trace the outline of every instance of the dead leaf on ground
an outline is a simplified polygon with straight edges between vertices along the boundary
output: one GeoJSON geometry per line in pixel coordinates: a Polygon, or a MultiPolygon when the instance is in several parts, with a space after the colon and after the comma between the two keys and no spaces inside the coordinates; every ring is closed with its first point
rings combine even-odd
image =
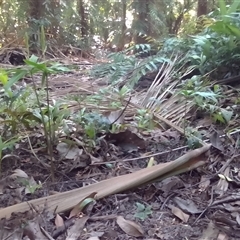
{"type": "Polygon", "coordinates": [[[132,221],[124,219],[122,216],[118,216],[116,220],[117,223],[122,230],[127,234],[131,236],[138,237],[140,237],[144,235],[144,231],[143,230],[139,225],[132,221]]]}
{"type": "Polygon", "coordinates": [[[181,135],[180,134],[178,131],[169,129],[165,131],[164,131],[160,129],[156,129],[151,132],[151,135],[153,139],[159,141],[168,142],[172,139],[176,141],[180,138],[181,135]]]}
{"type": "Polygon", "coordinates": [[[166,196],[173,190],[174,190],[184,187],[184,183],[183,182],[180,178],[176,176],[172,176],[172,177],[167,178],[162,181],[163,182],[157,183],[155,184],[159,185],[159,188],[164,192],[164,196],[166,196]]]}
{"type": "Polygon", "coordinates": [[[224,151],[224,148],[220,137],[218,133],[215,131],[210,137],[210,141],[213,147],[214,147],[220,151],[220,152],[224,151]]]}
{"type": "Polygon", "coordinates": [[[64,221],[62,217],[58,214],[57,213],[55,220],[55,225],[58,229],[58,227],[62,227],[64,225],[64,221]]]}
{"type": "Polygon", "coordinates": [[[172,139],[176,141],[177,140],[181,137],[181,135],[177,130],[169,129],[163,132],[163,136],[167,137],[168,139],[172,139]]]}
{"type": "Polygon", "coordinates": [[[185,223],[187,223],[189,218],[189,215],[184,213],[182,210],[174,206],[172,206],[171,209],[172,213],[177,217],[183,221],[185,223]]]}
{"type": "Polygon", "coordinates": [[[228,190],[229,182],[233,181],[229,176],[230,172],[230,168],[228,167],[227,167],[224,172],[224,174],[218,174],[219,178],[220,178],[217,185],[215,189],[215,192],[221,196],[228,190]]]}
{"type": "Polygon", "coordinates": [[[75,222],[70,228],[69,230],[68,228],[68,233],[66,239],[67,240],[75,240],[79,239],[79,238],[81,235],[81,233],[86,223],[89,218],[88,216],[83,216],[85,217],[78,218],[75,222]]]}
{"type": "Polygon", "coordinates": [[[103,161],[102,157],[98,157],[98,158],[95,157],[90,154],[87,155],[89,155],[91,160],[91,164],[103,162],[103,161]]]}
{"type": "Polygon", "coordinates": [[[12,179],[13,178],[18,178],[16,177],[23,178],[29,178],[27,174],[22,170],[21,169],[17,169],[13,171],[13,174],[11,174],[12,179]]]}
{"type": "Polygon", "coordinates": [[[179,197],[175,197],[173,200],[177,206],[183,210],[183,211],[188,213],[191,214],[198,214],[202,212],[202,210],[199,210],[196,204],[191,200],[190,199],[186,200],[183,199],[179,197]]]}
{"type": "Polygon", "coordinates": [[[208,177],[204,175],[200,177],[202,178],[201,179],[199,184],[199,188],[201,192],[203,192],[207,189],[210,184],[210,182],[209,177],[208,177]]]}
{"type": "Polygon", "coordinates": [[[117,124],[123,124],[124,122],[124,115],[123,110],[119,110],[115,111],[109,111],[102,114],[106,117],[110,124],[114,123],[117,124]]]}
{"type": "Polygon", "coordinates": [[[72,219],[68,219],[64,221],[64,225],[58,227],[53,231],[52,236],[55,240],[56,239],[61,235],[67,231],[70,226],[74,225],[74,221],[77,219],[74,218],[70,218],[72,219]]]}
{"type": "Polygon", "coordinates": [[[219,233],[219,236],[218,234],[217,240],[227,240],[230,238],[224,233],[219,233]]]}
{"type": "Polygon", "coordinates": [[[2,227],[5,225],[1,225],[0,230],[0,239],[12,239],[14,240],[23,239],[23,229],[21,228],[17,229],[16,226],[14,229],[10,229],[5,227],[6,228],[2,227]]]}
{"type": "Polygon", "coordinates": [[[91,156],[88,154],[85,153],[79,156],[76,156],[70,163],[68,162],[66,163],[67,167],[66,168],[66,172],[68,173],[75,169],[82,168],[84,168],[90,165],[91,163],[91,156]]]}
{"type": "Polygon", "coordinates": [[[148,240],[158,240],[154,238],[147,238],[149,239],[145,239],[148,240]]]}
{"type": "Polygon", "coordinates": [[[205,118],[199,120],[197,126],[202,127],[208,127],[212,125],[213,121],[211,117],[207,116],[203,117],[205,118]]]}
{"type": "Polygon", "coordinates": [[[211,222],[213,221],[209,222],[207,229],[204,230],[201,237],[200,236],[199,240],[210,240],[217,239],[217,238],[219,231],[215,226],[213,222],[211,222]]]}
{"type": "Polygon", "coordinates": [[[1,181],[0,179],[0,195],[2,195],[4,190],[7,185],[7,183],[9,179],[7,176],[5,179],[4,177],[1,181]]]}
{"type": "Polygon", "coordinates": [[[50,240],[42,233],[39,222],[39,217],[35,217],[35,218],[29,221],[28,222],[25,228],[24,229],[24,234],[26,237],[27,235],[29,239],[33,239],[50,240]]]}
{"type": "Polygon", "coordinates": [[[123,132],[115,133],[108,133],[105,138],[106,138],[106,141],[109,141],[116,145],[126,149],[129,148],[129,149],[134,148],[145,149],[146,145],[145,140],[142,138],[141,138],[135,133],[127,129],[123,132]]]}
{"type": "Polygon", "coordinates": [[[83,151],[83,149],[79,149],[78,147],[74,146],[70,147],[67,143],[61,142],[57,145],[57,147],[56,148],[59,153],[60,154],[62,158],[67,159],[75,159],[77,157],[82,155],[83,151]]]}
{"type": "Polygon", "coordinates": [[[236,220],[239,226],[240,226],[240,217],[239,213],[235,213],[236,215],[236,220]]]}

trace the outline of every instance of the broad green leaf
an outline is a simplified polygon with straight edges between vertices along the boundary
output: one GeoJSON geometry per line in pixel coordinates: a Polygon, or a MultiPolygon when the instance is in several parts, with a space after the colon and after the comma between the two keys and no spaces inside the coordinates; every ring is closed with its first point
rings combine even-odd
{"type": "Polygon", "coordinates": [[[240,38],[240,31],[239,27],[232,25],[228,24],[227,27],[230,31],[228,31],[232,33],[230,34],[240,38]]]}
{"type": "Polygon", "coordinates": [[[29,60],[25,60],[25,63],[29,66],[31,66],[39,70],[40,71],[46,71],[47,68],[45,63],[37,63],[29,60]]]}
{"type": "Polygon", "coordinates": [[[213,114],[213,117],[215,122],[219,121],[221,123],[225,123],[225,119],[223,117],[221,113],[217,113],[213,114]]]}
{"type": "Polygon", "coordinates": [[[141,69],[141,72],[143,76],[147,74],[146,73],[145,69],[141,69]]]}
{"type": "Polygon", "coordinates": [[[145,205],[138,202],[136,202],[137,207],[137,211],[143,211],[145,209],[145,205]]]}
{"type": "Polygon", "coordinates": [[[227,10],[225,0],[219,0],[220,14],[222,15],[226,15],[227,14],[227,10]]]}
{"type": "Polygon", "coordinates": [[[225,109],[221,109],[222,116],[223,116],[227,123],[228,122],[231,120],[233,113],[232,111],[229,111],[225,109]]]}
{"type": "Polygon", "coordinates": [[[37,63],[38,61],[38,57],[34,55],[32,55],[28,60],[32,62],[33,62],[37,63]]]}
{"type": "Polygon", "coordinates": [[[28,71],[23,69],[18,69],[20,70],[17,70],[15,74],[10,78],[8,82],[5,86],[6,89],[9,89],[10,88],[17,82],[25,76],[27,75],[28,71]]]}
{"type": "Polygon", "coordinates": [[[0,73],[0,79],[1,83],[5,86],[7,84],[8,80],[8,76],[6,72],[7,71],[1,70],[0,73]]]}
{"type": "Polygon", "coordinates": [[[237,12],[238,8],[240,4],[240,1],[238,0],[234,0],[233,3],[232,3],[227,11],[227,14],[231,14],[232,13],[237,12]]]}

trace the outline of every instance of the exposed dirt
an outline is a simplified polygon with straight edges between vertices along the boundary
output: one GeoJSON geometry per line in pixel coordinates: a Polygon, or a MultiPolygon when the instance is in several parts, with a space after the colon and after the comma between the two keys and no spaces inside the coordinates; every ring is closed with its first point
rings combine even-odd
{"type": "MultiPolygon", "coordinates": [[[[193,239],[200,239],[211,219],[214,221],[214,213],[228,212],[224,207],[224,203],[216,205],[213,210],[210,206],[206,211],[206,208],[219,198],[215,189],[219,179],[215,173],[227,159],[218,151],[212,150],[209,164],[202,169],[195,170],[191,172],[167,179],[162,182],[155,183],[123,193],[110,196],[96,202],[85,214],[89,217],[77,239],[88,239],[92,236],[97,236],[101,239],[164,239],[168,240],[193,239]],[[144,231],[143,237],[132,237],[125,233],[116,223],[116,216],[123,216],[126,220],[131,220],[140,225],[144,231]],[[145,216],[144,220],[134,217],[138,211],[136,203],[140,203],[146,206],[151,206],[150,214],[145,216]],[[172,206],[182,207],[185,213],[189,214],[189,220],[185,223],[172,213],[172,206]],[[184,207],[177,204],[177,198],[188,200],[190,205],[184,207]],[[211,181],[204,187],[203,177],[211,181]],[[194,203],[194,208],[189,206],[194,203]],[[198,185],[202,181],[203,186],[198,185]],[[218,161],[214,160],[218,157],[218,161]]],[[[63,174],[59,171],[56,175],[55,182],[52,182],[48,171],[42,167],[31,154],[25,151],[19,150],[15,154],[19,156],[19,161],[9,164],[11,160],[3,161],[3,172],[6,177],[13,169],[21,169],[34,178],[36,182],[41,181],[43,185],[31,194],[23,194],[18,191],[19,195],[13,189],[18,187],[20,184],[5,187],[0,197],[1,208],[15,204],[19,202],[41,197],[46,196],[52,191],[63,192],[102,180],[114,176],[124,174],[145,167],[147,163],[147,159],[140,160],[136,161],[124,162],[119,159],[110,169],[104,165],[89,166],[83,169],[76,169],[67,174],[63,174]]],[[[182,155],[187,149],[173,151],[156,158],[157,163],[162,162],[170,161],[182,155]]],[[[160,144],[147,146],[153,151],[159,152],[159,150],[174,149],[180,145],[184,146],[183,142],[174,143],[169,143],[168,146],[160,144]]],[[[228,197],[238,192],[238,184],[235,179],[233,184],[229,183],[229,190],[223,191],[221,198],[228,197]]],[[[230,239],[239,239],[237,224],[236,226],[227,226],[225,231],[230,239]],[[232,227],[237,232],[230,232],[229,227],[232,227]]],[[[17,214],[11,221],[4,222],[4,225],[16,228],[16,219],[21,222],[26,221],[26,216],[21,216],[17,214]]],[[[59,234],[55,229],[53,219],[46,220],[47,231],[53,236],[59,234]]],[[[231,164],[231,169],[239,169],[239,165],[235,158],[231,164]]],[[[66,239],[67,230],[66,230],[56,239],[66,239]]],[[[135,157],[136,154],[125,154],[125,158],[135,157]]],[[[232,202],[234,198],[226,200],[226,202],[232,202]]],[[[66,219],[67,214],[61,215],[66,219]]],[[[226,150],[230,148],[225,146],[226,150]]],[[[239,174],[235,172],[235,176],[239,174]]],[[[42,212],[42,217],[45,217],[42,212]]],[[[221,231],[225,228],[220,228],[221,231]]]]}
{"type": "MultiPolygon", "coordinates": [[[[240,224],[239,207],[240,203],[239,182],[239,133],[223,137],[215,136],[211,138],[212,147],[209,154],[207,164],[192,171],[157,182],[121,193],[109,196],[89,205],[83,212],[73,219],[68,219],[69,213],[62,213],[61,216],[65,223],[64,227],[56,229],[56,216],[47,212],[33,209],[27,214],[16,213],[10,220],[1,220],[0,239],[17,239],[13,237],[7,238],[2,234],[7,231],[16,233],[20,224],[21,229],[31,221],[37,222],[52,236],[56,239],[69,239],[69,232],[71,228],[78,226],[78,229],[72,230],[75,235],[74,239],[88,240],[92,237],[99,237],[95,239],[125,240],[129,239],[159,239],[163,240],[204,239],[240,239],[240,224]],[[139,237],[135,237],[120,228],[116,219],[120,216],[139,225],[143,231],[139,237]],[[140,205],[146,209],[139,209],[140,205]]],[[[150,158],[137,159],[147,153],[156,154],[154,158],[156,164],[175,160],[191,149],[186,146],[185,139],[175,133],[166,132],[157,139],[145,136],[147,147],[140,150],[131,144],[115,144],[106,140],[93,155],[102,161],[90,162],[86,159],[83,165],[73,165],[72,160],[56,161],[61,158],[55,151],[55,177],[54,182],[48,169],[42,165],[50,163],[45,147],[39,147],[36,152],[37,158],[32,153],[27,141],[20,144],[13,152],[10,157],[3,159],[2,166],[2,180],[0,184],[0,208],[4,208],[21,202],[43,197],[58,192],[64,192],[117,176],[130,173],[147,167],[150,158]],[[33,185],[39,184],[39,188],[26,191],[26,182],[6,179],[15,169],[20,169],[33,179],[33,185]],[[111,157],[110,164],[108,157],[110,153],[111,157]]],[[[206,116],[194,116],[190,119],[198,126],[200,121],[207,122],[206,116]]],[[[204,127],[204,131],[209,132],[214,127],[210,124],[204,127]]],[[[31,229],[26,228],[24,234],[30,238],[31,229]]],[[[30,140],[33,144],[37,140],[32,136],[30,140]]],[[[215,129],[222,129],[222,126],[214,126],[215,129]]],[[[137,138],[135,141],[141,145],[141,141],[137,138]]],[[[240,123],[235,118],[235,125],[240,123]]]]}

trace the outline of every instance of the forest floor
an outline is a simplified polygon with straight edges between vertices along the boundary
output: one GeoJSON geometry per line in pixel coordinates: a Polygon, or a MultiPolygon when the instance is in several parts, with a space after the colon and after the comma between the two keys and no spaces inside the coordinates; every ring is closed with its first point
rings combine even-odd
{"type": "MultiPolygon", "coordinates": [[[[110,195],[90,203],[88,207],[72,218],[68,218],[70,210],[57,215],[47,210],[47,206],[43,211],[34,206],[29,205],[28,213],[15,212],[10,219],[1,219],[0,239],[21,239],[20,235],[26,239],[102,239],[118,240],[143,239],[179,240],[188,239],[194,240],[233,239],[240,239],[240,217],[239,213],[240,195],[238,188],[240,184],[240,166],[239,133],[227,135],[224,130],[228,128],[220,124],[209,122],[203,127],[206,131],[218,133],[212,136],[210,140],[212,146],[205,157],[206,162],[203,166],[181,174],[126,191],[110,195]]],[[[146,146],[141,149],[124,141],[115,145],[110,141],[104,141],[105,146],[98,146],[98,156],[94,156],[96,161],[73,163],[73,159],[66,159],[57,164],[54,182],[49,172],[40,161],[50,164],[43,138],[40,131],[29,133],[29,141],[23,141],[17,145],[7,158],[2,160],[2,175],[0,183],[0,210],[19,203],[79,188],[121,175],[135,172],[146,167],[150,161],[148,155],[154,154],[154,164],[170,162],[191,151],[184,137],[174,129],[169,129],[159,134],[159,128],[142,135],[146,146]],[[27,183],[23,179],[24,172],[30,179],[27,183]],[[21,181],[9,177],[13,172],[21,181]],[[109,153],[114,160],[108,161],[109,153]],[[152,136],[158,134],[158,139],[152,136]],[[30,140],[32,148],[28,147],[30,140]]],[[[72,85],[69,76],[59,74],[56,79],[48,80],[52,85],[52,95],[62,96],[68,93],[76,93],[76,78],[81,79],[81,88],[89,81],[88,76],[75,76],[72,85]],[[59,90],[56,84],[67,85],[59,90]]],[[[206,114],[192,119],[192,125],[198,126],[201,122],[207,123],[206,114]]],[[[59,160],[60,156],[55,145],[54,158],[59,160]]],[[[91,85],[91,91],[101,87],[97,85],[91,85]]],[[[235,123],[239,128],[239,119],[235,118],[235,123]]],[[[232,97],[238,98],[238,94],[232,97]]]]}

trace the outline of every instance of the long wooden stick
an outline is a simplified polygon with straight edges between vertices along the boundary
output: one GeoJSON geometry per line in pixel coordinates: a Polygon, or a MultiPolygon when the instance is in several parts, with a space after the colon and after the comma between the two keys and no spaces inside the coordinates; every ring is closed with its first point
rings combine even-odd
{"type": "Polygon", "coordinates": [[[25,202],[8,207],[0,210],[0,219],[5,218],[9,218],[12,213],[23,212],[29,211],[31,206],[37,209],[43,208],[47,206],[48,210],[52,212],[56,211],[56,213],[62,212],[71,209],[76,205],[83,199],[93,193],[97,191],[96,199],[100,199],[110,195],[128,190],[142,185],[151,182],[158,180],[162,180],[166,178],[192,169],[204,164],[206,161],[206,157],[202,155],[207,151],[208,151],[211,145],[206,145],[201,148],[193,150],[180,157],[174,161],[160,164],[149,168],[143,169],[133,173],[120,176],[105,180],[91,185],[65,192],[25,202]]]}

